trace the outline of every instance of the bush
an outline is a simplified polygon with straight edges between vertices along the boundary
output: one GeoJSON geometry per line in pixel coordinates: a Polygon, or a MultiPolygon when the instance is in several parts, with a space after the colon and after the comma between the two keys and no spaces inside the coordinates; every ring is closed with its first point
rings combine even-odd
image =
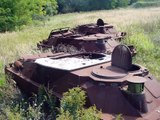
{"type": "Polygon", "coordinates": [[[57,4],[56,0],[43,0],[45,1],[39,0],[32,1],[28,0],[1,0],[0,3],[0,32],[11,31],[16,29],[20,29],[21,26],[24,25],[28,24],[32,22],[33,18],[36,18],[33,16],[42,16],[46,14],[53,15],[57,13],[57,4]],[[47,9],[50,8],[51,10],[47,9]]]}
{"type": "Polygon", "coordinates": [[[85,97],[85,92],[83,91],[79,88],[73,88],[75,89],[71,89],[67,92],[63,94],[63,97],[61,101],[61,109],[65,111],[64,112],[68,111],[71,115],[73,115],[74,118],[76,118],[76,114],[82,107],[83,109],[84,103],[85,105],[85,101],[86,95],[85,97]]]}
{"type": "Polygon", "coordinates": [[[57,14],[58,10],[57,12],[58,7],[57,2],[56,0],[51,0],[47,1],[44,7],[44,9],[46,13],[46,15],[52,16],[56,14],[57,14]]]}
{"type": "Polygon", "coordinates": [[[61,101],[60,111],[60,115],[58,115],[57,120],[65,120],[63,119],[68,120],[100,120],[101,114],[101,112],[97,110],[95,106],[91,107],[87,109],[84,109],[85,101],[86,96],[84,91],[83,91],[79,88],[78,87],[76,88],[70,89],[68,92],[64,93],[63,97],[61,101]]]}
{"type": "Polygon", "coordinates": [[[54,120],[56,118],[56,114],[55,109],[56,109],[55,104],[55,99],[47,89],[43,87],[40,87],[40,90],[38,95],[34,95],[31,97],[24,97],[16,86],[14,82],[10,79],[6,84],[5,86],[1,87],[0,86],[0,91],[1,95],[0,96],[0,119],[17,120],[46,120],[44,119],[52,120],[50,119],[54,120]]]}

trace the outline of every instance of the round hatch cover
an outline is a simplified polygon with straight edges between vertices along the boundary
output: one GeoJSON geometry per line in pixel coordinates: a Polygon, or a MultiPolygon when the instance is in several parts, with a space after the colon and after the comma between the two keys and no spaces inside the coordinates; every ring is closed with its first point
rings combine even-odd
{"type": "Polygon", "coordinates": [[[104,68],[102,67],[93,69],[92,74],[93,76],[104,79],[117,79],[125,77],[128,73],[124,70],[117,67],[111,66],[109,66],[104,68]]]}

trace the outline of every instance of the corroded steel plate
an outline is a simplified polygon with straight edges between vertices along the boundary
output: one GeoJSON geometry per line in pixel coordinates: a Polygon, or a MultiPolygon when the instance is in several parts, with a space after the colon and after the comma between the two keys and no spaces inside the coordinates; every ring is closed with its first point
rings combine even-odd
{"type": "Polygon", "coordinates": [[[104,78],[109,79],[114,79],[121,78],[125,77],[128,73],[124,70],[117,67],[111,66],[106,67],[108,68],[96,68],[92,71],[92,75],[96,77],[106,79],[104,78]]]}

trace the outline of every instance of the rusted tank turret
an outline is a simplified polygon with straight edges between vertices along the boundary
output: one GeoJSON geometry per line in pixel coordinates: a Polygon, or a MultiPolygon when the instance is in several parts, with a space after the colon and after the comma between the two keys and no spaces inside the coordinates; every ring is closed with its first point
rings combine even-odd
{"type": "Polygon", "coordinates": [[[126,32],[118,32],[113,25],[107,23],[103,23],[105,22],[101,19],[98,19],[96,24],[93,23],[89,24],[80,25],[75,28],[72,29],[77,33],[85,35],[98,34],[96,33],[106,34],[110,35],[113,39],[120,41],[121,41],[121,40],[125,35],[126,37],[126,32]]]}
{"type": "Polygon", "coordinates": [[[81,53],[72,55],[64,53],[47,53],[36,55],[23,57],[14,63],[4,69],[7,74],[11,75],[21,89],[27,93],[37,92],[39,86],[43,84],[47,87],[49,86],[53,91],[53,95],[61,99],[63,93],[67,91],[71,88],[79,86],[86,91],[87,97],[87,101],[86,106],[90,106],[95,105],[98,109],[102,110],[103,115],[102,118],[106,120],[114,119],[115,114],[122,114],[125,120],[131,120],[141,119],[150,120],[158,120],[160,117],[160,83],[151,75],[147,69],[139,65],[133,64],[132,61],[131,53],[128,47],[124,45],[117,45],[113,51],[112,55],[110,55],[99,53],[81,53]]]}
{"type": "Polygon", "coordinates": [[[98,19],[97,22],[97,24],[87,24],[78,26],[72,29],[66,28],[52,30],[48,38],[48,39],[42,41],[37,44],[38,48],[41,49],[46,49],[51,48],[55,50],[57,52],[63,52],[82,51],[89,52],[108,53],[112,53],[113,50],[115,46],[117,46],[121,40],[126,34],[125,32],[119,32],[111,25],[107,23],[104,23],[102,19],[98,19]]]}

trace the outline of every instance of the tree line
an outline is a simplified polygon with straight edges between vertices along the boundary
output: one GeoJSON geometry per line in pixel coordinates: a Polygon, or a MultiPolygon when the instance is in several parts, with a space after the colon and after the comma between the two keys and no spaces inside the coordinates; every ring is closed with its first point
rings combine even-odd
{"type": "Polygon", "coordinates": [[[21,26],[29,24],[33,22],[33,20],[42,20],[47,16],[52,16],[58,13],[78,12],[83,11],[101,10],[118,8],[119,7],[125,7],[133,3],[139,1],[137,0],[0,0],[0,32],[9,31],[16,30],[14,29],[19,29],[21,26]]]}
{"type": "Polygon", "coordinates": [[[112,9],[120,7],[126,7],[131,4],[138,1],[139,0],[58,0],[58,11],[61,13],[74,12],[85,11],[100,10],[112,9]]]}

